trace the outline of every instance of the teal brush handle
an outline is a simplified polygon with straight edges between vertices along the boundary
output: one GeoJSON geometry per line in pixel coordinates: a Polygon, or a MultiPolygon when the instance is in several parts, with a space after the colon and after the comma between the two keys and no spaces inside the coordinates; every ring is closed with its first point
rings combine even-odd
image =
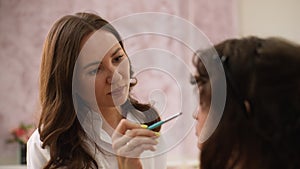
{"type": "Polygon", "coordinates": [[[161,121],[157,122],[148,127],[147,129],[152,130],[160,126],[164,123],[164,121],[161,121]]]}

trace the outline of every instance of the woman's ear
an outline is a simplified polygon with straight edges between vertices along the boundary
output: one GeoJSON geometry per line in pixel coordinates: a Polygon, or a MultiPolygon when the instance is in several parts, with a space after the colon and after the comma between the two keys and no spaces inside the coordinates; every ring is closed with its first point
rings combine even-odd
{"type": "Polygon", "coordinates": [[[244,103],[247,113],[250,114],[251,113],[251,109],[250,102],[247,100],[245,100],[244,103]]]}

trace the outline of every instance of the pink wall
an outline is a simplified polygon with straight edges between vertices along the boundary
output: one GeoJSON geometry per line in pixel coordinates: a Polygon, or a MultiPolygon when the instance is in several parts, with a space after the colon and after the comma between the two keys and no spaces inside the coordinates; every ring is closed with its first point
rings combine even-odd
{"type": "MultiPolygon", "coordinates": [[[[48,1],[32,0],[0,0],[0,7],[0,84],[0,147],[1,151],[0,158],[0,164],[8,164],[17,163],[17,144],[6,144],[5,141],[9,136],[9,131],[21,122],[37,122],[39,106],[38,105],[38,83],[39,67],[41,59],[42,44],[47,33],[54,21],[63,15],[80,11],[95,11],[108,20],[113,20],[123,16],[139,12],[163,12],[179,16],[186,19],[195,25],[204,32],[213,43],[215,43],[230,37],[235,37],[237,34],[236,0],[230,0],[226,1],[222,0],[175,0],[171,1],[167,0],[156,1],[142,0],[119,1],[117,0],[96,0],[86,1],[78,0],[68,1],[52,0],[48,1]]],[[[177,152],[188,152],[192,158],[197,159],[197,150],[194,145],[189,147],[185,145],[195,144],[195,138],[192,131],[188,139],[187,138],[184,145],[178,148],[177,152]]],[[[128,48],[128,52],[143,47],[148,47],[153,45],[151,38],[147,41],[131,42],[128,48]]],[[[160,42],[168,48],[169,42],[160,42]]],[[[191,57],[182,57],[188,62],[191,57]]]]}

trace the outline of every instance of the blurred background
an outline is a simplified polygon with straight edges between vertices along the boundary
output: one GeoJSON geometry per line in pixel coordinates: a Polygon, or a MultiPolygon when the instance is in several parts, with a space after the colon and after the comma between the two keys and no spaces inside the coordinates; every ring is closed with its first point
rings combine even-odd
{"type": "MultiPolygon", "coordinates": [[[[121,17],[136,13],[151,12],[161,12],[178,16],[185,19],[200,29],[213,44],[217,43],[228,38],[242,37],[253,35],[262,37],[279,36],[300,43],[300,0],[184,0],[162,0],[158,1],[138,0],[130,0],[126,1],[116,0],[92,0],[88,1],[78,0],[61,1],[61,0],[42,1],[38,0],[0,0],[0,7],[0,125],[0,165],[16,165],[20,163],[20,155],[19,144],[14,143],[9,145],[6,141],[12,137],[11,131],[23,123],[37,125],[39,114],[38,90],[39,70],[41,58],[42,47],[46,36],[50,28],[55,21],[62,16],[68,14],[85,11],[93,11],[109,21],[112,21],[121,17]]],[[[177,166],[183,168],[197,164],[199,151],[196,147],[196,137],[192,128],[184,140],[168,153],[168,163],[171,169],[177,166]]],[[[164,39],[158,42],[156,38],[146,37],[144,38],[131,39],[126,45],[129,55],[139,49],[144,49],[158,46],[176,53],[177,50],[180,54],[185,63],[190,64],[191,52],[182,52],[172,40],[164,39]]],[[[172,96],[174,93],[168,82],[162,83],[160,77],[154,75],[153,80],[159,82],[166,95],[172,96]]],[[[138,22],[131,26],[134,27],[138,26],[138,22]]],[[[143,80],[140,85],[143,85],[143,80]]]]}

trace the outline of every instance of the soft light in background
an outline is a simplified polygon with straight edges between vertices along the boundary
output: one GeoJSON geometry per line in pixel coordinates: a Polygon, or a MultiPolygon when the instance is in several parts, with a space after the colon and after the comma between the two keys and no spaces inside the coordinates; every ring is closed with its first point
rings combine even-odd
{"type": "MultiPolygon", "coordinates": [[[[296,0],[288,0],[284,1],[276,0],[225,0],[172,0],[151,1],[147,0],[131,0],[127,1],[115,0],[97,0],[85,1],[81,0],[65,1],[53,0],[49,1],[29,0],[0,0],[0,7],[0,89],[0,164],[18,164],[18,144],[6,144],[5,140],[10,136],[9,132],[21,122],[31,123],[32,122],[37,123],[39,113],[38,92],[38,83],[39,69],[41,58],[42,45],[49,30],[55,20],[64,15],[82,11],[95,11],[110,22],[120,17],[135,13],[148,12],[162,12],[182,17],[195,25],[205,33],[212,43],[216,43],[228,38],[250,35],[271,36],[280,36],[300,42],[299,22],[297,18],[300,18],[299,11],[300,3],[296,0]]],[[[182,164],[197,161],[198,157],[198,151],[196,147],[196,138],[192,130],[190,135],[178,146],[168,154],[169,165],[177,162],[182,164]]],[[[155,39],[139,39],[138,37],[136,42],[132,41],[126,47],[129,52],[137,49],[151,47],[155,46],[155,39]]],[[[167,40],[157,43],[170,50],[174,49],[174,45],[167,40]]],[[[189,55],[182,58],[187,62],[190,62],[191,56],[189,55]]]]}

